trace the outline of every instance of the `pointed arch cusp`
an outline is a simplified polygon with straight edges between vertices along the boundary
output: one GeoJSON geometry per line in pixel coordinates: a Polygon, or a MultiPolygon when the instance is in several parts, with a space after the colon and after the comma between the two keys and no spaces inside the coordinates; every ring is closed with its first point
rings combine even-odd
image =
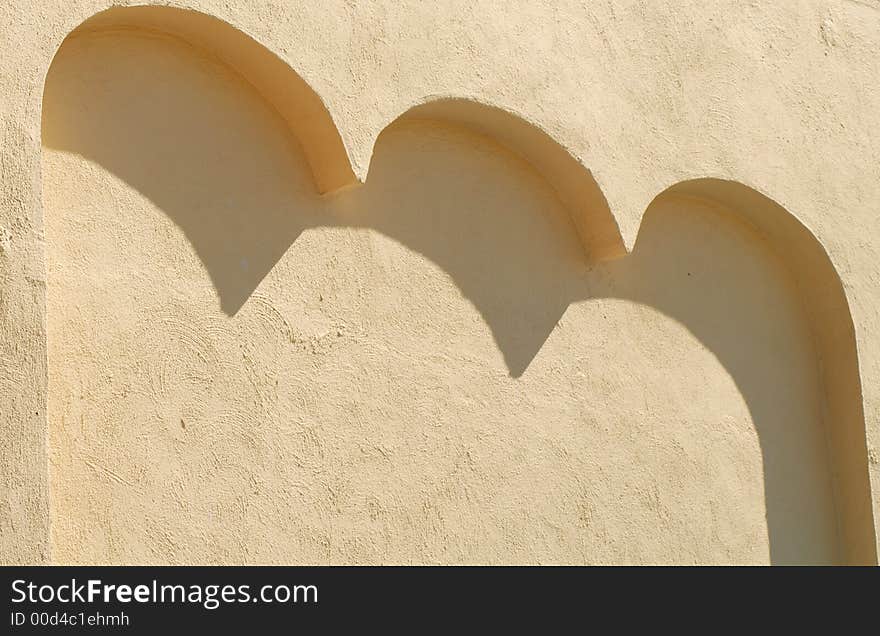
{"type": "Polygon", "coordinates": [[[543,129],[511,111],[465,98],[439,98],[422,103],[407,110],[388,125],[383,132],[398,122],[413,120],[433,121],[462,127],[480,135],[490,138],[527,161],[555,190],[564,206],[568,209],[590,261],[601,261],[623,256],[626,252],[617,221],[611,211],[605,197],[590,170],[543,129]]]}
{"type": "Polygon", "coordinates": [[[152,31],[178,38],[218,58],[248,82],[278,111],[301,146],[311,170],[318,192],[325,194],[359,183],[338,129],[323,101],[307,82],[285,62],[250,36],[218,18],[192,10],[157,6],[137,6],[133,7],[113,7],[90,17],[66,37],[71,38],[94,31],[128,29],[152,31]]]}

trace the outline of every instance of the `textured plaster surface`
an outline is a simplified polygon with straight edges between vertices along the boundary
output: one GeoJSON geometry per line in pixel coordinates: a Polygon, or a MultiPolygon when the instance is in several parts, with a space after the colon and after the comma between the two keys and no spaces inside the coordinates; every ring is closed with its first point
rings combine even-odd
{"type": "Polygon", "coordinates": [[[746,3],[644,2],[401,3],[205,2],[174,4],[215,16],[266,47],[313,88],[333,127],[247,71],[262,68],[248,52],[222,60],[225,38],[105,22],[63,39],[110,3],[10,1],[1,8],[0,361],[0,559],[5,562],[801,562],[876,561],[880,426],[880,265],[877,224],[880,12],[873,2],[746,3]],[[581,219],[546,153],[530,157],[531,137],[429,117],[397,117],[433,97],[454,97],[503,108],[546,133],[593,177],[628,255],[604,261],[584,237],[600,215],[594,199],[581,219]],[[800,223],[805,240],[751,198],[713,201],[700,190],[665,189],[704,176],[734,181],[771,197],[800,223]]]}

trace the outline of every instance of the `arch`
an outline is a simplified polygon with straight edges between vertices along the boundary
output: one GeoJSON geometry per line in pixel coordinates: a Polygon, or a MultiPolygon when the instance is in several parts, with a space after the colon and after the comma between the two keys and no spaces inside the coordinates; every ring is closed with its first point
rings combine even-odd
{"type": "MultiPolygon", "coordinates": [[[[706,177],[677,183],[655,197],[692,197],[716,202],[750,222],[782,254],[799,287],[815,340],[824,392],[824,415],[841,542],[847,561],[854,563],[877,563],[877,550],[868,471],[865,425],[857,351],[851,314],[841,280],[820,241],[787,210],[760,192],[740,183],[706,177]]],[[[338,130],[324,104],[300,76],[256,41],[220,20],[194,11],[156,7],[112,8],[89,19],[67,37],[94,30],[132,28],[166,32],[214,53],[244,77],[277,109],[301,144],[320,192],[328,192],[359,183],[338,130]]],[[[394,120],[444,121],[492,138],[527,160],[555,190],[570,213],[591,260],[602,260],[626,254],[617,222],[590,171],[543,130],[510,111],[468,99],[444,98],[418,104],[394,120]]]]}
{"type": "Polygon", "coordinates": [[[626,251],[617,222],[611,211],[605,198],[590,170],[544,130],[512,111],[468,98],[445,97],[429,99],[409,108],[387,125],[383,132],[399,121],[418,120],[435,121],[462,127],[474,133],[489,137],[527,161],[554,189],[571,216],[590,261],[600,261],[623,256],[626,251]]]}
{"type": "Polygon", "coordinates": [[[652,203],[666,197],[690,197],[716,204],[734,213],[756,229],[781,256],[796,284],[807,316],[816,349],[821,383],[824,391],[823,414],[840,542],[845,562],[855,564],[877,564],[877,550],[868,467],[868,458],[864,412],[855,333],[849,306],[841,280],[829,256],[816,236],[792,214],[767,196],[742,183],[715,178],[698,178],[677,183],[664,190],[652,203]]]}
{"type": "Polygon", "coordinates": [[[331,115],[322,100],[300,75],[268,49],[244,32],[213,16],[192,10],[157,6],[137,6],[133,7],[113,7],[92,16],[71,32],[66,39],[86,33],[104,30],[137,29],[162,33],[176,37],[195,47],[209,52],[244,78],[277,110],[301,146],[311,170],[318,191],[323,194],[359,183],[350,163],[349,155],[331,115]]]}

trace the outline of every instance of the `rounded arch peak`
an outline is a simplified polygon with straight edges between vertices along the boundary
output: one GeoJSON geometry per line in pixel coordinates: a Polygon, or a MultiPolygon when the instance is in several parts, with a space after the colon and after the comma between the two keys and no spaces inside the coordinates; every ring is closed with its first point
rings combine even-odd
{"type": "Polygon", "coordinates": [[[187,43],[216,57],[242,77],[279,113],[300,145],[310,167],[318,191],[323,194],[359,183],[352,169],[348,150],[329,111],[320,97],[304,79],[284,61],[252,37],[236,27],[214,16],[194,10],[163,6],[148,5],[127,7],[115,6],[93,15],[68,34],[67,39],[102,30],[132,29],[156,32],[179,38],[187,43]]]}
{"type": "Polygon", "coordinates": [[[603,193],[589,169],[568,150],[537,124],[510,110],[469,98],[451,97],[437,97],[424,100],[406,110],[387,125],[376,138],[374,146],[380,142],[383,133],[398,122],[413,120],[431,121],[458,126],[490,138],[527,161],[555,190],[564,206],[568,209],[590,261],[599,261],[623,256],[626,251],[617,222],[603,193]]]}
{"type": "Polygon", "coordinates": [[[754,228],[778,255],[793,277],[807,315],[815,344],[824,395],[824,417],[839,535],[846,562],[858,564],[876,564],[878,552],[869,475],[865,419],[857,348],[852,317],[842,281],[827,252],[817,237],[791,213],[771,198],[755,189],[739,182],[717,178],[698,178],[679,182],[667,188],[655,198],[688,197],[704,200],[738,217],[754,228]]]}

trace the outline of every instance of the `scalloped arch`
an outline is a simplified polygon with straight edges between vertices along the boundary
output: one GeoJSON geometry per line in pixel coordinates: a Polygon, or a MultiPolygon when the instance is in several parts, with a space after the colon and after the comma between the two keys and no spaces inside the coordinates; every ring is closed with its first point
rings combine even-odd
{"type": "MultiPolygon", "coordinates": [[[[767,196],[741,183],[713,178],[686,180],[669,187],[656,197],[685,196],[715,201],[751,222],[782,253],[800,289],[816,343],[825,394],[825,416],[841,539],[849,563],[877,563],[877,547],[869,478],[864,414],[857,350],[851,314],[840,277],[820,241],[797,218],[767,196]]],[[[290,66],[248,35],[218,18],[194,11],[168,7],[114,7],[85,20],[68,38],[93,30],[134,28],[165,32],[213,53],[251,83],[279,112],[300,142],[320,193],[330,192],[361,182],[352,167],[350,156],[332,116],[318,95],[290,66]]],[[[463,98],[442,98],[415,105],[396,118],[439,120],[459,125],[494,139],[526,159],[553,186],[570,213],[590,257],[600,261],[626,254],[618,223],[591,172],[548,133],[509,110],[463,98]]]]}
{"type": "MultiPolygon", "coordinates": [[[[363,183],[368,176],[354,169],[350,153],[329,111],[321,98],[295,70],[251,36],[219,18],[195,10],[153,5],[128,7],[111,7],[87,19],[69,34],[68,38],[95,31],[127,28],[160,32],[177,37],[196,47],[210,52],[241,75],[280,113],[305,154],[319,193],[326,194],[363,183]]],[[[528,161],[556,191],[569,212],[591,260],[598,261],[620,257],[627,252],[617,221],[591,172],[572,153],[536,124],[508,109],[464,97],[427,98],[405,111],[386,125],[382,132],[397,121],[408,119],[438,120],[464,127],[495,140],[528,161]]]]}

